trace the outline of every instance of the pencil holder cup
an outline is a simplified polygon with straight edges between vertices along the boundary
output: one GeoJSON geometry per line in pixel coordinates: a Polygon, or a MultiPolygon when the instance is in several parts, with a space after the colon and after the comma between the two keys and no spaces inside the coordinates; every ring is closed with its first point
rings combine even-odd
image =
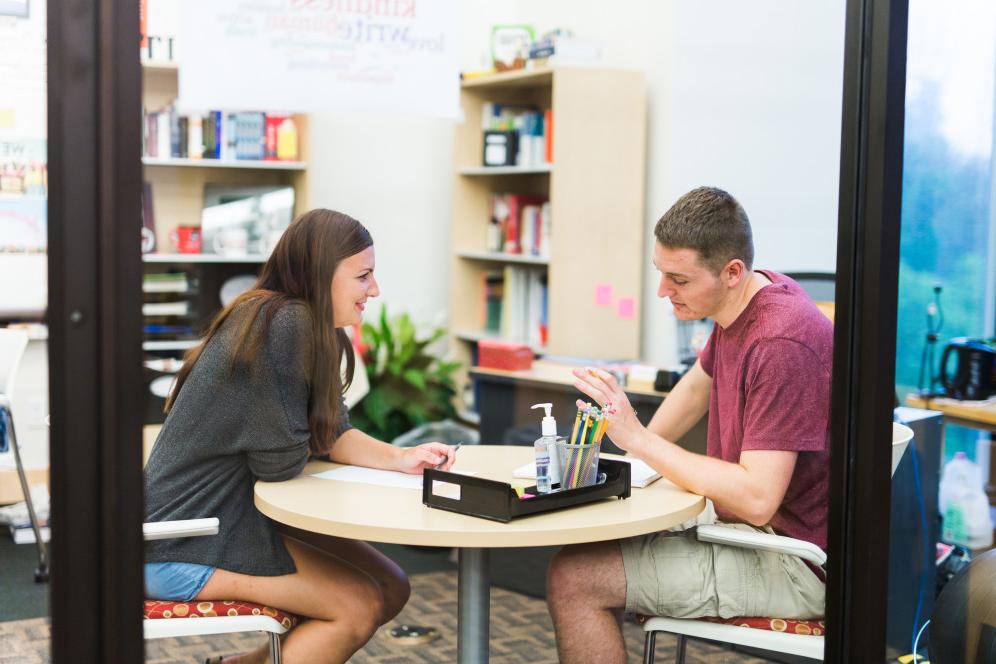
{"type": "Polygon", "coordinates": [[[593,485],[596,481],[600,447],[600,443],[580,444],[571,444],[564,441],[558,441],[556,448],[561,471],[561,489],[571,489],[593,485]]]}

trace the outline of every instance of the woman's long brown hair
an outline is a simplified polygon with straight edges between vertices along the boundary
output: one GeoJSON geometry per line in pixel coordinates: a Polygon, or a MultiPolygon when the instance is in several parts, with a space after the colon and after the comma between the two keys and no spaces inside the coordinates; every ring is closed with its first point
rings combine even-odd
{"type": "Polygon", "coordinates": [[[331,448],[335,426],[340,416],[341,396],[352,380],[355,364],[353,350],[345,331],[337,328],[333,316],[331,289],[333,274],[341,261],[373,245],[371,235],[361,223],[345,214],[325,209],[316,209],[301,215],[286,229],[263,268],[254,287],[234,300],[213,319],[201,343],[187,352],[164,410],[169,413],[189,374],[193,370],[205,347],[233,312],[239,308],[241,322],[231,354],[232,366],[252,363],[265,339],[272,319],[281,308],[292,300],[303,301],[310,310],[314,351],[310,373],[309,425],[311,433],[310,447],[313,454],[325,454],[331,448]],[[263,311],[262,324],[253,329],[256,320],[263,311]],[[340,373],[344,356],[346,361],[345,377],[340,373]]]}

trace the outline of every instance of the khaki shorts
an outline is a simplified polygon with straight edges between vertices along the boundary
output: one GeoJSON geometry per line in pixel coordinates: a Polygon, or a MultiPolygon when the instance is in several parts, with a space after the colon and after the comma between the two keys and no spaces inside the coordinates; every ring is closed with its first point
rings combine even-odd
{"type": "MultiPolygon", "coordinates": [[[[824,616],[825,585],[801,559],[794,556],[698,541],[694,528],[673,530],[621,540],[620,544],[626,577],[626,611],[640,614],[678,618],[757,616],[791,619],[815,619],[824,616]]],[[[723,524],[730,527],[771,532],[770,528],[758,529],[746,524],[723,524]]]]}

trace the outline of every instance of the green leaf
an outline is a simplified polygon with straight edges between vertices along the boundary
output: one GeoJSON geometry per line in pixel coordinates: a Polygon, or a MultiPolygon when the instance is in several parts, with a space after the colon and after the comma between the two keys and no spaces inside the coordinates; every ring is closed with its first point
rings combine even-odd
{"type": "Polygon", "coordinates": [[[384,389],[379,387],[372,387],[370,391],[361,402],[367,415],[368,415],[375,426],[383,429],[387,423],[387,418],[392,408],[384,389]]]}
{"type": "Polygon", "coordinates": [[[407,382],[423,391],[426,386],[426,378],[423,373],[412,369],[404,371],[403,376],[407,382]]]}

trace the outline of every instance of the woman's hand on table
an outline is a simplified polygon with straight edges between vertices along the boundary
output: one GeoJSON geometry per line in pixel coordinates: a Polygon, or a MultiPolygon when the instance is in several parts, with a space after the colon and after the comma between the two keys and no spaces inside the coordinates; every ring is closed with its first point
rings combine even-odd
{"type": "Polygon", "coordinates": [[[453,447],[437,442],[431,442],[408,448],[401,448],[401,453],[398,462],[398,471],[413,474],[421,474],[427,468],[438,468],[446,471],[450,470],[456,459],[456,452],[453,447]]]}
{"type": "MultiPolygon", "coordinates": [[[[610,409],[610,418],[605,433],[609,436],[614,444],[625,451],[629,451],[630,443],[643,427],[639,420],[624,391],[612,374],[601,369],[585,367],[586,368],[573,370],[575,387],[592,399],[601,410],[610,409]]],[[[579,409],[585,409],[589,404],[580,399],[576,402],[579,409]]]]}

